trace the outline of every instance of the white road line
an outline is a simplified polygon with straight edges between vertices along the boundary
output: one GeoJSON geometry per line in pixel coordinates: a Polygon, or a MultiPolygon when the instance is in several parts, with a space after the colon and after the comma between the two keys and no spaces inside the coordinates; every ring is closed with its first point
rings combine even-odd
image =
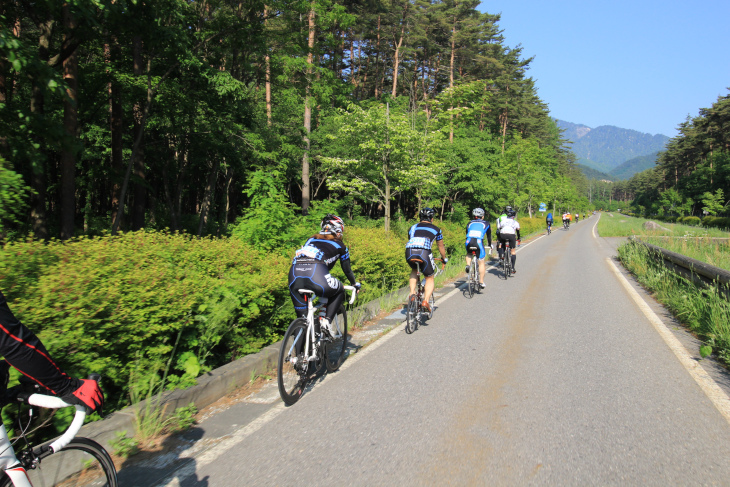
{"type": "Polygon", "coordinates": [[[631,285],[610,258],[606,259],[617,278],[662,338],[691,376],[717,409],[730,424],[730,398],[707,373],[701,365],[694,359],[690,355],[684,347],[674,335],[631,285]]]}
{"type": "Polygon", "coordinates": [[[593,238],[596,239],[597,239],[596,228],[601,216],[600,212],[598,218],[595,223],[592,230],[593,238]]]}

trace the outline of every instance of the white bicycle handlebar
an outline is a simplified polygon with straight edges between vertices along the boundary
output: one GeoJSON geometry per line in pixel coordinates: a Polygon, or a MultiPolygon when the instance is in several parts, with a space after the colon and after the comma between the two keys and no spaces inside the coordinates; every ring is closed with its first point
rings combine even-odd
{"type": "Polygon", "coordinates": [[[357,294],[356,289],[357,291],[357,288],[353,286],[349,286],[345,285],[344,288],[346,290],[352,291],[351,299],[349,300],[349,304],[353,304],[356,299],[357,294]]]}
{"type": "Polygon", "coordinates": [[[83,425],[86,417],[86,408],[83,406],[69,404],[58,397],[39,394],[31,394],[28,398],[27,402],[32,405],[50,409],[58,409],[73,406],[77,409],[73,420],[71,424],[64,434],[49,445],[53,452],[57,452],[69,444],[77,434],[83,425]]]}

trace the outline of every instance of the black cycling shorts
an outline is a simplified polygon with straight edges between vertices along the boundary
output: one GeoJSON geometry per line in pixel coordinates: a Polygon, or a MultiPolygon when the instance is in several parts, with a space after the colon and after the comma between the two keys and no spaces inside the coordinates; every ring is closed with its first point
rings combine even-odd
{"type": "Polygon", "coordinates": [[[417,266],[419,267],[424,276],[428,277],[434,275],[436,266],[431,250],[425,249],[412,249],[406,248],[405,253],[406,260],[412,270],[416,270],[417,266]]]}
{"type": "Polygon", "coordinates": [[[344,288],[342,284],[338,279],[331,275],[328,267],[324,263],[312,262],[296,262],[290,269],[288,278],[291,297],[297,316],[302,316],[306,314],[307,306],[304,297],[299,291],[299,289],[306,289],[314,291],[316,296],[330,298],[327,308],[328,312],[328,319],[330,314],[334,315],[342,302],[344,298],[344,288]],[[334,310],[330,313],[331,308],[334,310]]]}
{"type": "Polygon", "coordinates": [[[504,246],[506,242],[510,242],[509,243],[511,249],[516,249],[517,245],[516,244],[516,235],[514,234],[500,234],[500,240],[503,245],[504,246]]]}

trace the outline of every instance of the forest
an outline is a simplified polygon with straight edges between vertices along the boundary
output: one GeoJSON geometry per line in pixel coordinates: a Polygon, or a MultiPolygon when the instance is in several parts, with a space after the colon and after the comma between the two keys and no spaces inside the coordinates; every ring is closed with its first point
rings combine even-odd
{"type": "Polygon", "coordinates": [[[151,1],[88,0],[27,2],[16,0],[2,3],[0,32],[0,225],[4,238],[68,238],[143,229],[183,230],[194,235],[226,235],[251,206],[254,191],[274,191],[305,216],[313,203],[326,200],[348,215],[382,218],[387,229],[391,217],[412,218],[422,205],[432,205],[443,215],[467,216],[467,209],[479,204],[492,213],[508,203],[530,216],[541,200],[565,208],[587,203],[575,185],[586,181],[574,167],[572,154],[562,146],[559,132],[527,71],[532,59],[523,57],[521,47],[508,47],[499,27],[499,15],[477,11],[478,2],[401,0],[360,3],[325,0],[256,2],[155,0],[151,1]]]}

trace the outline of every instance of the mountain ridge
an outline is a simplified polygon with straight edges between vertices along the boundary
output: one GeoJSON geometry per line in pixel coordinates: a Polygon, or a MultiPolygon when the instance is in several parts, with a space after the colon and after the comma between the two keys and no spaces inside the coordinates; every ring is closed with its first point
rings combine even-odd
{"type": "Polygon", "coordinates": [[[566,147],[573,151],[577,158],[576,162],[597,171],[609,174],[617,179],[627,179],[637,172],[652,166],[655,162],[657,154],[664,149],[670,138],[661,134],[647,134],[631,129],[627,129],[608,125],[604,125],[594,128],[581,124],[555,119],[558,126],[563,131],[562,136],[567,140],[566,147]],[[613,171],[626,164],[617,174],[613,171]],[[641,159],[630,164],[627,163],[635,159],[641,159]]]}

